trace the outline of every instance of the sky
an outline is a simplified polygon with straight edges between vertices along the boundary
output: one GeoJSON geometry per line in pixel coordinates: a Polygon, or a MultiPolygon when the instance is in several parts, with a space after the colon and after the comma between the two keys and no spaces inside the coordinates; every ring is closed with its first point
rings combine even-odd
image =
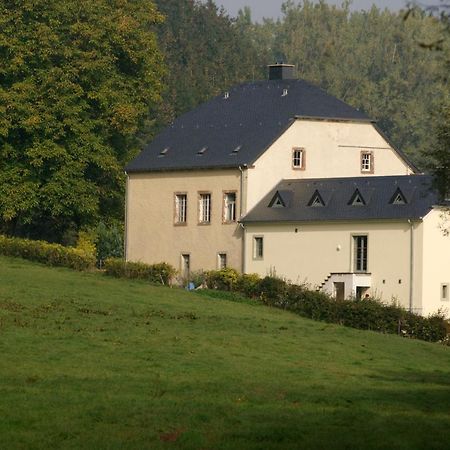
{"type": "MultiPolygon", "coordinates": [[[[286,0],[215,0],[215,2],[218,6],[223,5],[230,16],[236,16],[239,9],[241,9],[245,6],[249,6],[251,8],[253,20],[260,21],[264,17],[276,19],[281,16],[281,4],[286,0]]],[[[381,9],[388,8],[394,11],[406,7],[408,0],[353,0],[351,8],[353,10],[369,9],[374,4],[381,9]]],[[[439,4],[439,0],[422,0],[415,2],[426,6],[439,4]]],[[[340,5],[343,2],[340,0],[327,0],[327,3],[340,5]]],[[[298,4],[298,0],[294,0],[294,3],[298,4]]]]}

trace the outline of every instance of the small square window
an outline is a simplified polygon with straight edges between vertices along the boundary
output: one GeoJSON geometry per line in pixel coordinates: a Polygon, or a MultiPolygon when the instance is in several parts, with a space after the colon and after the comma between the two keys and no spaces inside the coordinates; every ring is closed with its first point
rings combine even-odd
{"type": "Polygon", "coordinates": [[[226,192],[224,193],[223,204],[223,222],[227,223],[236,221],[236,193],[234,192],[226,192]]]}
{"type": "Polygon", "coordinates": [[[373,152],[362,151],[361,154],[361,172],[364,173],[374,173],[374,161],[373,152]]]}
{"type": "Polygon", "coordinates": [[[448,283],[444,283],[442,284],[441,285],[441,300],[444,301],[449,301],[450,298],[449,291],[450,288],[448,283]]]}
{"type": "Polygon", "coordinates": [[[258,236],[253,238],[253,255],[254,259],[263,259],[264,252],[263,243],[263,238],[262,236],[258,236]]]}
{"type": "Polygon", "coordinates": [[[174,218],[175,224],[186,224],[187,218],[187,194],[175,194],[175,207],[174,218]]]}
{"type": "Polygon", "coordinates": [[[295,169],[305,170],[306,157],[306,153],[305,149],[301,148],[294,148],[292,151],[292,167],[295,169]]]}

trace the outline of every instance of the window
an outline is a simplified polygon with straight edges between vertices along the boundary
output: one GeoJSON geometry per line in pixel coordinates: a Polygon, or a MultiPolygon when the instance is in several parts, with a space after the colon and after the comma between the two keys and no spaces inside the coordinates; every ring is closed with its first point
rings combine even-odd
{"type": "Polygon", "coordinates": [[[181,273],[183,278],[185,278],[189,277],[190,271],[190,255],[188,254],[182,254],[181,257],[181,273]]]}
{"type": "Polygon", "coordinates": [[[445,283],[447,284],[441,284],[441,300],[444,301],[448,301],[449,299],[449,284],[445,283]]]}
{"type": "Polygon", "coordinates": [[[218,256],[218,269],[225,269],[227,266],[227,254],[225,253],[219,253],[218,256]]]}
{"type": "Polygon", "coordinates": [[[364,199],[362,195],[358,189],[356,189],[348,203],[348,205],[357,206],[364,206],[366,205],[366,201],[364,199]]]}
{"type": "Polygon", "coordinates": [[[205,224],[210,223],[211,219],[211,194],[209,193],[201,193],[199,196],[199,222],[205,224]]]}
{"type": "Polygon", "coordinates": [[[397,189],[392,197],[390,201],[390,204],[397,205],[403,205],[407,203],[406,199],[400,188],[397,188],[397,189]]]}
{"type": "Polygon", "coordinates": [[[367,272],[367,258],[368,240],[368,236],[353,236],[354,244],[354,268],[355,272],[367,272]]]}
{"type": "Polygon", "coordinates": [[[187,194],[176,194],[175,197],[175,223],[178,224],[186,224],[187,218],[187,194]]]}
{"type": "Polygon", "coordinates": [[[361,172],[364,173],[374,173],[374,163],[373,152],[362,151],[361,154],[361,172]]]}
{"type": "Polygon", "coordinates": [[[255,237],[254,236],[253,245],[253,255],[254,259],[263,259],[263,237],[259,236],[255,237]]]}
{"type": "Polygon", "coordinates": [[[318,190],[315,190],[314,194],[313,195],[308,203],[308,206],[316,207],[325,206],[325,203],[323,199],[318,190]]]}
{"type": "Polygon", "coordinates": [[[294,148],[292,152],[292,167],[295,169],[305,170],[306,154],[305,149],[301,148],[294,148]]]}
{"type": "Polygon", "coordinates": [[[277,191],[272,199],[269,204],[269,207],[276,208],[282,208],[286,206],[286,205],[280,193],[277,191]]]}
{"type": "Polygon", "coordinates": [[[225,192],[224,195],[224,204],[223,221],[226,222],[235,222],[236,220],[236,193],[234,192],[225,192]]]}

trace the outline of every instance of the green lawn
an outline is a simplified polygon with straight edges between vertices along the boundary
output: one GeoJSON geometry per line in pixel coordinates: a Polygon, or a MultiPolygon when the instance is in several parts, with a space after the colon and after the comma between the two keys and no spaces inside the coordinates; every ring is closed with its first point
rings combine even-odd
{"type": "Polygon", "coordinates": [[[450,349],[442,346],[310,321],[282,311],[247,302],[238,302],[135,282],[112,279],[99,275],[45,267],[17,259],[0,257],[0,448],[5,449],[223,449],[447,449],[450,441],[450,349]]]}

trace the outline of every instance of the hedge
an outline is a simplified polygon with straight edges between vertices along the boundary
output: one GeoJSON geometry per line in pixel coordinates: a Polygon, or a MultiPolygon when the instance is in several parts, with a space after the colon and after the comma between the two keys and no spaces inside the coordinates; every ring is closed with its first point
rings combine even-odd
{"type": "Polygon", "coordinates": [[[40,241],[17,238],[13,238],[0,235],[0,255],[19,257],[52,266],[61,266],[70,268],[81,271],[94,269],[96,261],[94,256],[76,248],[63,246],[59,244],[55,244],[44,241],[40,241]]]}
{"type": "Polygon", "coordinates": [[[410,312],[398,306],[382,304],[379,300],[371,298],[358,300],[351,299],[338,301],[323,292],[311,290],[305,285],[295,285],[277,277],[269,276],[261,278],[254,274],[238,274],[235,270],[227,268],[220,270],[204,272],[203,277],[204,282],[208,288],[240,292],[248,297],[257,299],[267,305],[288,310],[305,317],[320,321],[340,324],[354,328],[396,334],[404,337],[421,339],[427,341],[449,343],[448,329],[449,325],[444,316],[438,313],[428,317],[424,317],[410,312]]]}
{"type": "Polygon", "coordinates": [[[150,283],[169,285],[176,274],[176,270],[169,264],[165,263],[161,263],[150,265],[140,262],[127,262],[119,258],[109,258],[105,260],[104,265],[105,273],[108,275],[120,278],[139,279],[149,281],[150,283]]]}

